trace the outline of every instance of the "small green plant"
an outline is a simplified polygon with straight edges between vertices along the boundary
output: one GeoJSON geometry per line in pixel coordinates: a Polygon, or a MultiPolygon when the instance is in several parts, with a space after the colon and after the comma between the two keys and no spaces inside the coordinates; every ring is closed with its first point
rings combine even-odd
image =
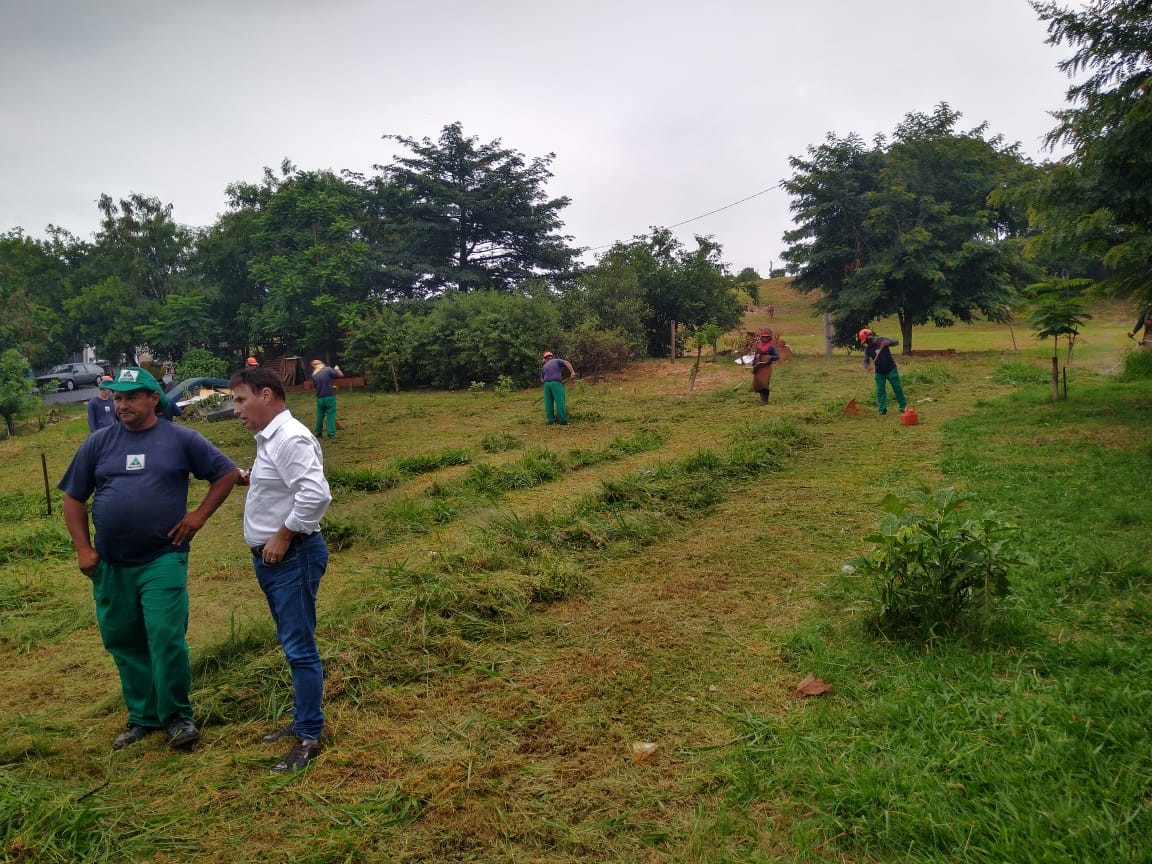
{"type": "Polygon", "coordinates": [[[511,395],[514,391],[515,387],[515,383],[514,379],[506,375],[499,375],[493,389],[497,396],[505,397],[511,395]]]}
{"type": "Polygon", "coordinates": [[[484,392],[486,386],[484,382],[478,381],[471,381],[468,388],[468,392],[474,395],[484,392]]]}
{"type": "Polygon", "coordinates": [[[855,573],[870,580],[877,612],[875,622],[880,632],[919,636],[934,635],[939,631],[956,627],[963,619],[985,629],[992,618],[995,602],[1009,593],[1009,573],[1031,562],[1015,548],[1020,530],[988,511],[976,515],[967,508],[971,496],[948,487],[932,492],[925,488],[903,499],[888,494],[881,504],[886,513],[876,534],[866,538],[877,546],[851,563],[855,573]]]}

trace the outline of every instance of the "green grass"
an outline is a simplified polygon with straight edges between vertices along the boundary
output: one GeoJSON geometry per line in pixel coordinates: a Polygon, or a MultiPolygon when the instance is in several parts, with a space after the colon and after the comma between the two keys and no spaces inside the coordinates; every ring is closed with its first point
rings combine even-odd
{"type": "MultiPolygon", "coordinates": [[[[545,428],[535,388],[494,400],[466,393],[340,394],[344,434],[324,447],[335,499],[324,529],[334,554],[320,591],[318,637],[327,675],[328,747],[303,776],[275,777],[266,770],[279,752],[259,744],[259,735],[291,714],[291,682],[239,534],[242,499],[234,494],[204,528],[191,553],[193,700],[206,740],[194,753],[172,753],[158,736],[114,754],[107,743],[124,723],[114,668],[98,642],[88,582],[76,570],[58,512],[45,519],[40,456],[58,478],[84,434],[82,413],[1,442],[0,532],[0,861],[309,862],[825,862],[1145,861],[1152,858],[1152,756],[1145,731],[1152,688],[1151,568],[1146,539],[1152,501],[1142,488],[1152,466],[1152,380],[1123,375],[1126,311],[1097,310],[1069,373],[1069,400],[1050,402],[1046,346],[992,324],[917,332],[917,347],[957,348],[957,356],[898,358],[906,389],[922,424],[840,413],[849,398],[866,407],[872,388],[856,356],[819,357],[819,326],[805,300],[777,293],[774,325],[801,354],[774,375],[773,405],[760,407],[735,364],[705,363],[689,392],[689,363],[649,362],[570,394],[571,425],[545,428]],[[1037,563],[1010,573],[1010,593],[987,626],[911,641],[875,638],[865,589],[842,565],[864,551],[886,495],[920,487],[956,486],[1022,529],[1021,549],[1037,563]],[[790,699],[792,687],[811,672],[834,686],[823,697],[790,699]],[[655,754],[635,762],[632,744],[654,742],[655,754]]],[[[196,426],[244,465],[252,460],[252,436],[232,423],[196,426]]],[[[310,399],[291,395],[292,410],[308,417],[310,399]]]]}

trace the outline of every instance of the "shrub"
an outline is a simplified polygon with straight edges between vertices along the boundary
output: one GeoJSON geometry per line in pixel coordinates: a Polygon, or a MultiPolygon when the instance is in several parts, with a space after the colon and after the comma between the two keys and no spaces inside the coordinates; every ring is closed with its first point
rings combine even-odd
{"type": "Polygon", "coordinates": [[[185,352],[181,360],[175,365],[174,376],[177,381],[198,377],[228,378],[229,370],[227,361],[217,357],[207,350],[198,348],[191,348],[185,352]]]}
{"type": "Polygon", "coordinates": [[[501,374],[498,377],[493,389],[496,396],[505,397],[512,394],[515,388],[515,380],[509,376],[501,374]]]}
{"type": "Polygon", "coordinates": [[[595,322],[583,321],[564,335],[563,350],[569,360],[582,376],[596,375],[620,370],[640,353],[639,345],[622,329],[601,329],[595,322]]]}
{"type": "Polygon", "coordinates": [[[956,627],[963,619],[985,629],[991,619],[995,602],[1009,593],[1009,572],[1030,562],[1017,548],[1019,529],[999,519],[994,513],[971,514],[965,505],[971,496],[948,487],[933,493],[924,488],[904,500],[888,494],[881,504],[886,511],[877,533],[867,538],[877,546],[853,562],[854,572],[871,580],[878,629],[886,633],[921,636],[956,627]]]}

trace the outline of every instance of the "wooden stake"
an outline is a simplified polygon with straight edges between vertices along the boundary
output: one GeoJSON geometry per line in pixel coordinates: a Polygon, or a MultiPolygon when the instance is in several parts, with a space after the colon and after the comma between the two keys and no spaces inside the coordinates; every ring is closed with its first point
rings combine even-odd
{"type": "Polygon", "coordinates": [[[46,454],[42,452],[41,455],[43,479],[46,499],[47,515],[52,517],[52,507],[50,489],[46,459],[46,454]]]}

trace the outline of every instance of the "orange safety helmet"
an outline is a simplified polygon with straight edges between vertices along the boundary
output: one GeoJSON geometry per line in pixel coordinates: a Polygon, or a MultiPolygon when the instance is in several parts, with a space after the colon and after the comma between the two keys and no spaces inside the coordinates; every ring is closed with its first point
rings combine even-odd
{"type": "Polygon", "coordinates": [[[873,331],[867,328],[864,328],[859,331],[858,336],[859,342],[862,344],[866,342],[867,338],[873,335],[873,331]]]}
{"type": "Polygon", "coordinates": [[[246,361],[246,365],[250,367],[255,367],[259,365],[259,364],[256,358],[252,356],[249,356],[246,361]]]}

